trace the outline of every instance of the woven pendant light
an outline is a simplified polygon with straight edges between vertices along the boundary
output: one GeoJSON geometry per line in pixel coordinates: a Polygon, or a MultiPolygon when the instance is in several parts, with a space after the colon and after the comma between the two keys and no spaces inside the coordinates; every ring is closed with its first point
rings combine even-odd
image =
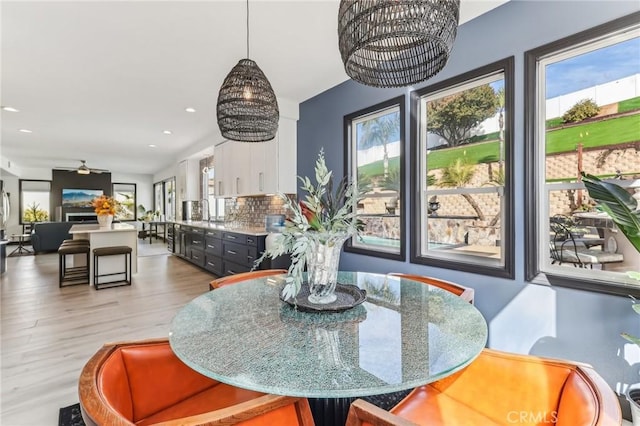
{"type": "Polygon", "coordinates": [[[339,48],[346,73],[353,79],[368,86],[381,87],[403,87],[424,81],[438,73],[446,64],[456,36],[459,17],[459,0],[341,0],[338,15],[338,30],[339,48]]]}
{"type": "Polygon", "coordinates": [[[243,142],[260,142],[272,140],[275,136],[278,129],[279,111],[276,97],[271,85],[262,71],[254,61],[249,58],[249,10],[247,1],[247,58],[239,61],[226,77],[219,91],[217,103],[217,119],[222,136],[226,139],[243,142]]]}

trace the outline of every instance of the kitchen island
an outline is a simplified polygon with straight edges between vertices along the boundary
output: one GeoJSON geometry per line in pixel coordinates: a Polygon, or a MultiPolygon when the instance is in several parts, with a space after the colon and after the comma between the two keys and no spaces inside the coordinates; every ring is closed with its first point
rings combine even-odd
{"type": "MultiPolygon", "coordinates": [[[[93,251],[95,248],[115,246],[128,246],[132,248],[132,274],[137,273],[137,230],[135,226],[124,223],[116,223],[106,228],[102,228],[97,224],[83,224],[73,225],[69,231],[72,235],[74,239],[88,239],[90,243],[90,283],[93,284],[93,251]]],[[[106,273],[115,272],[123,270],[123,262],[121,256],[112,256],[100,259],[100,273],[106,273]]],[[[84,255],[74,256],[74,265],[80,266],[84,265],[84,255]]]]}

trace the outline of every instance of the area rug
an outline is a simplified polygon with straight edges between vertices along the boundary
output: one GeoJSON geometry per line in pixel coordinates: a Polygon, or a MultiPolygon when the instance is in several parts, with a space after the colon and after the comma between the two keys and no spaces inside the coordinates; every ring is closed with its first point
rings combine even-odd
{"type": "Polygon", "coordinates": [[[77,403],[66,407],[60,408],[59,413],[59,419],[58,426],[86,426],[82,418],[80,409],[80,405],[77,403]]]}

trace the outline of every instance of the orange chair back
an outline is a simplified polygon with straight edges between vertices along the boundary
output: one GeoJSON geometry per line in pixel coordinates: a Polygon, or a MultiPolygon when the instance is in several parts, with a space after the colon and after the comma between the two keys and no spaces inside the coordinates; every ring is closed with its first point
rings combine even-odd
{"type": "Polygon", "coordinates": [[[463,369],[441,380],[416,388],[388,412],[361,400],[356,400],[350,408],[346,426],[414,425],[444,426],[453,425],[490,425],[583,426],[619,426],[622,422],[621,410],[616,395],[606,382],[591,366],[577,362],[510,353],[485,348],[473,362],[463,369]]]}
{"type": "Polygon", "coordinates": [[[266,270],[259,270],[247,272],[240,273],[219,278],[211,281],[209,286],[211,291],[212,290],[229,285],[231,285],[243,281],[252,279],[261,278],[267,276],[284,274],[288,273],[286,269],[270,269],[266,270]]]}
{"type": "Polygon", "coordinates": [[[102,425],[146,425],[162,424],[168,426],[196,426],[229,425],[255,426],[259,425],[310,426],[314,425],[308,401],[303,398],[266,394],[232,386],[204,376],[182,363],[172,351],[167,338],[141,341],[106,344],[87,362],[81,374],[78,387],[82,416],[87,426],[102,425]]]}
{"type": "Polygon", "coordinates": [[[462,286],[456,283],[431,277],[412,274],[398,273],[391,273],[390,275],[424,283],[438,287],[448,291],[460,297],[464,300],[472,304],[474,303],[474,289],[462,286]]]}

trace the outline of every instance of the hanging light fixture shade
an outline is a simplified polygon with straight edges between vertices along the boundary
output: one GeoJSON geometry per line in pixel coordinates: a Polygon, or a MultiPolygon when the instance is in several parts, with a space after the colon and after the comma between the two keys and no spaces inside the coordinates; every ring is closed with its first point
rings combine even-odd
{"type": "Polygon", "coordinates": [[[217,119],[222,136],[227,139],[244,142],[262,142],[274,139],[278,128],[279,111],[276,97],[270,83],[262,71],[254,61],[249,58],[249,6],[247,1],[247,58],[239,61],[226,77],[219,91],[217,103],[217,119]]]}
{"type": "Polygon", "coordinates": [[[403,87],[424,81],[438,73],[446,64],[456,36],[459,17],[459,0],[341,0],[338,15],[338,30],[339,48],[346,73],[353,79],[365,85],[377,87],[403,87]]]}
{"type": "Polygon", "coordinates": [[[217,102],[217,118],[219,127],[223,137],[232,140],[246,142],[261,142],[270,140],[274,138],[278,129],[279,111],[276,97],[271,85],[262,71],[252,59],[241,59],[226,77],[220,89],[217,102]]]}

